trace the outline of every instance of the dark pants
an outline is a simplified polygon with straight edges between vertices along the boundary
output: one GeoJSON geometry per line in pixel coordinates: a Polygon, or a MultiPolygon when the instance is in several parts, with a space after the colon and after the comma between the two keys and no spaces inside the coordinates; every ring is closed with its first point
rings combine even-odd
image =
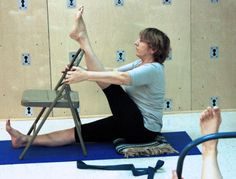
{"type": "MultiPolygon", "coordinates": [[[[124,90],[118,85],[111,85],[103,90],[107,98],[112,114],[112,116],[92,122],[87,124],[83,124],[81,128],[83,138],[85,142],[110,142],[118,138],[125,138],[128,142],[132,143],[139,142],[148,142],[154,139],[157,134],[158,133],[150,131],[144,127],[143,121],[143,117],[140,111],[137,106],[124,90]]],[[[77,143],[79,141],[76,129],[75,132],[75,136],[77,143]]]]}

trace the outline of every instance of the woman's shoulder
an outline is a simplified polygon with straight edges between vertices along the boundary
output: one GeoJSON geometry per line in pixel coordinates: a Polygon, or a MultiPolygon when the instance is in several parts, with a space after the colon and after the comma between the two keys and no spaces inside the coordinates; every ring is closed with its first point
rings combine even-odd
{"type": "Polygon", "coordinates": [[[156,68],[161,69],[165,68],[164,67],[164,65],[157,62],[153,62],[151,63],[147,63],[144,65],[149,66],[156,68]]]}

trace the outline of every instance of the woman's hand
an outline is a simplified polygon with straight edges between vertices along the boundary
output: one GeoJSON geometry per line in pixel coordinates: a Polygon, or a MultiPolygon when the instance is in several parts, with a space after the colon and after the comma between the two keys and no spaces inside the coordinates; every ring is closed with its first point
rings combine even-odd
{"type": "Polygon", "coordinates": [[[80,82],[84,81],[88,79],[87,71],[86,71],[83,69],[79,67],[74,67],[76,66],[72,67],[70,71],[67,71],[67,73],[63,82],[63,83],[70,84],[78,82],[80,82]]]}

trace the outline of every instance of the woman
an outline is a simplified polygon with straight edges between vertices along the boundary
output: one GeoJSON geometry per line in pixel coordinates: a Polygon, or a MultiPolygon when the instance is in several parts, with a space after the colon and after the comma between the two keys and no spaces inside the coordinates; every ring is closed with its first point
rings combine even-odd
{"type": "MultiPolygon", "coordinates": [[[[96,82],[104,92],[106,96],[112,112],[112,116],[87,124],[82,125],[82,134],[84,141],[100,142],[111,141],[117,138],[125,138],[129,143],[138,142],[148,142],[154,139],[161,130],[162,126],[162,114],[165,90],[164,72],[164,68],[163,64],[169,52],[170,42],[168,37],[162,32],[155,28],[147,28],[140,32],[140,38],[135,42],[136,50],[136,54],[139,59],[114,71],[106,71],[105,69],[93,51],[88,36],[85,24],[82,17],[84,8],[80,7],[75,17],[75,22],[70,37],[78,42],[80,46],[85,52],[86,71],[78,67],[73,67],[67,74],[64,82],[68,84],[84,81],[92,81],[96,82]]],[[[79,141],[75,128],[64,130],[37,136],[32,145],[56,146],[65,145],[79,141]]],[[[20,147],[25,146],[30,137],[22,134],[10,126],[10,120],[6,125],[7,130],[11,136],[13,147],[20,147]]]]}

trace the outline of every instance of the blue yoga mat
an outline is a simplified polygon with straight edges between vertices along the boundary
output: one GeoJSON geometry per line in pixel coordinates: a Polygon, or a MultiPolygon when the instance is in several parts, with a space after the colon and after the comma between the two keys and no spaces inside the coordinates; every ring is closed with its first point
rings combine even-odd
{"type": "MultiPolygon", "coordinates": [[[[70,145],[61,147],[47,147],[31,146],[25,156],[23,160],[18,159],[23,149],[24,148],[17,149],[13,149],[11,145],[11,141],[7,140],[8,141],[0,141],[0,165],[7,164],[14,164],[33,163],[56,162],[74,161],[81,160],[88,160],[111,159],[124,159],[123,155],[116,153],[113,143],[85,143],[88,152],[88,156],[83,156],[81,148],[79,144],[70,145]]],[[[180,152],[188,143],[192,141],[188,134],[184,130],[179,132],[175,132],[163,133],[167,141],[171,144],[173,148],[180,152]]],[[[195,146],[189,153],[189,155],[199,155],[200,151],[195,146]]],[[[165,154],[159,156],[175,156],[179,154],[165,154]]]]}

